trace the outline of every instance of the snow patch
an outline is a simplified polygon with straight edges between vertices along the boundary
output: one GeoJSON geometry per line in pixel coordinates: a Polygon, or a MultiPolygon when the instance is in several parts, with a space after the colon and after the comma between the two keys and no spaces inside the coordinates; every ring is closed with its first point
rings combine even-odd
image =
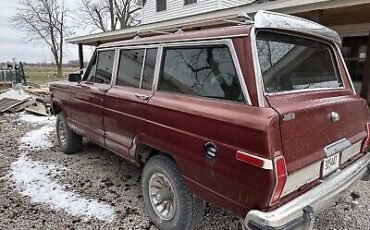
{"type": "Polygon", "coordinates": [[[0,94],[0,99],[7,98],[18,100],[20,100],[22,101],[28,98],[33,97],[29,94],[24,92],[17,91],[13,89],[11,89],[5,92],[0,94]]]}
{"type": "Polygon", "coordinates": [[[57,165],[41,162],[29,160],[24,153],[17,161],[12,163],[9,175],[7,177],[15,183],[17,188],[22,195],[30,197],[32,202],[46,204],[51,208],[64,211],[74,216],[85,216],[89,219],[94,218],[105,221],[112,222],[115,216],[113,208],[109,205],[95,200],[83,198],[79,195],[69,191],[65,191],[63,186],[54,181],[52,177],[58,174],[65,169],[57,165]]]}
{"type": "Polygon", "coordinates": [[[20,142],[19,149],[38,150],[44,150],[49,148],[53,146],[52,142],[49,139],[50,134],[54,131],[55,131],[55,127],[53,126],[44,126],[40,128],[26,133],[20,140],[20,142]]]}
{"type": "Polygon", "coordinates": [[[28,123],[44,125],[54,125],[56,121],[56,117],[54,116],[50,117],[42,116],[38,116],[31,114],[27,114],[26,112],[22,112],[18,120],[23,122],[28,123]]]}

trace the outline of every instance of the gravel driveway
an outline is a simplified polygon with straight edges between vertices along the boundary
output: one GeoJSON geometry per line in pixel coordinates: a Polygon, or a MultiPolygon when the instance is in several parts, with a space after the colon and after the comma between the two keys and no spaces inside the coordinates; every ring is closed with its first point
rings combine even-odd
{"type": "MultiPolygon", "coordinates": [[[[62,154],[56,145],[54,134],[54,126],[55,118],[46,118],[20,113],[0,116],[0,229],[145,229],[156,229],[145,212],[141,190],[140,181],[141,169],[131,165],[115,155],[95,145],[86,143],[83,150],[79,154],[69,155],[62,154]]],[[[360,206],[354,211],[346,211],[346,206],[341,204],[329,209],[318,217],[316,223],[316,229],[370,229],[370,182],[361,182],[352,190],[361,193],[360,206]]],[[[241,229],[241,225],[236,217],[211,205],[207,205],[205,218],[199,229],[241,229]]]]}

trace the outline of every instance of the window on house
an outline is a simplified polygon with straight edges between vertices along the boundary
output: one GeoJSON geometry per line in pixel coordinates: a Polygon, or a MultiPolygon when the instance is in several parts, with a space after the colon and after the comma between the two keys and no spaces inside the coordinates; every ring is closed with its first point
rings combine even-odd
{"type": "Polygon", "coordinates": [[[206,47],[182,48],[166,48],[164,51],[164,63],[161,72],[161,79],[159,85],[159,90],[163,91],[180,93],[184,94],[207,97],[226,100],[243,102],[244,98],[238,77],[228,46],[206,47]]]}
{"type": "Polygon", "coordinates": [[[142,89],[151,90],[153,81],[155,66],[156,64],[157,48],[153,49],[147,49],[144,69],[142,81],[142,89]]]}
{"type": "Polygon", "coordinates": [[[106,84],[110,84],[111,82],[112,76],[112,72],[114,59],[115,51],[113,50],[111,51],[102,51],[98,53],[98,59],[96,71],[95,75],[93,79],[93,82],[97,83],[106,84]]]}
{"type": "Polygon", "coordinates": [[[157,0],[156,2],[156,6],[157,12],[164,11],[167,9],[167,0],[157,0]]]}
{"type": "Polygon", "coordinates": [[[117,81],[116,84],[118,85],[134,87],[139,88],[142,70],[142,66],[144,57],[144,49],[132,49],[128,50],[122,50],[120,54],[120,58],[117,77],[117,81]]]}
{"type": "Polygon", "coordinates": [[[184,0],[184,5],[188,5],[197,3],[197,0],[184,0]]]}

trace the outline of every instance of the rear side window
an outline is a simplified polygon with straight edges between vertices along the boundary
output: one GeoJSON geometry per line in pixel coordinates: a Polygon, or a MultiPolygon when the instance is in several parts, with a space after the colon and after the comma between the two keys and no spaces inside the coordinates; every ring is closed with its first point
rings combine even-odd
{"type": "Polygon", "coordinates": [[[226,100],[244,102],[244,98],[238,76],[229,50],[227,46],[207,47],[168,48],[164,49],[164,61],[160,77],[159,90],[164,91],[199,96],[226,100]]]}
{"type": "Polygon", "coordinates": [[[95,75],[92,82],[104,84],[109,84],[111,83],[113,64],[115,52],[116,51],[102,51],[98,53],[98,59],[96,71],[95,75]]]}
{"type": "Polygon", "coordinates": [[[139,88],[141,76],[143,60],[144,60],[144,54],[145,50],[143,49],[131,49],[129,50],[122,50],[120,53],[120,58],[118,70],[117,81],[117,85],[127,86],[139,88]]]}
{"type": "Polygon", "coordinates": [[[344,86],[338,72],[333,52],[329,46],[323,43],[299,37],[269,32],[257,32],[257,48],[259,61],[266,93],[271,93],[298,90],[326,88],[336,88],[344,86]]]}

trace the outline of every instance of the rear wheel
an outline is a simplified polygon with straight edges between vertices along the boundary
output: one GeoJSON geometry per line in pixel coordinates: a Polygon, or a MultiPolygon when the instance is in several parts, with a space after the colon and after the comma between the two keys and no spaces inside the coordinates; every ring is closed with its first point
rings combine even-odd
{"type": "Polygon", "coordinates": [[[56,132],[58,143],[61,149],[64,153],[71,154],[79,151],[82,147],[82,136],[76,133],[72,130],[71,130],[66,121],[65,117],[63,113],[59,113],[57,116],[56,127],[56,132]]]}
{"type": "Polygon", "coordinates": [[[154,223],[159,229],[166,230],[174,229],[185,230],[194,229],[201,222],[204,211],[204,202],[198,198],[190,194],[186,187],[174,161],[168,157],[161,155],[156,155],[148,160],[144,168],[142,178],[142,188],[144,201],[149,215],[154,223]]]}

